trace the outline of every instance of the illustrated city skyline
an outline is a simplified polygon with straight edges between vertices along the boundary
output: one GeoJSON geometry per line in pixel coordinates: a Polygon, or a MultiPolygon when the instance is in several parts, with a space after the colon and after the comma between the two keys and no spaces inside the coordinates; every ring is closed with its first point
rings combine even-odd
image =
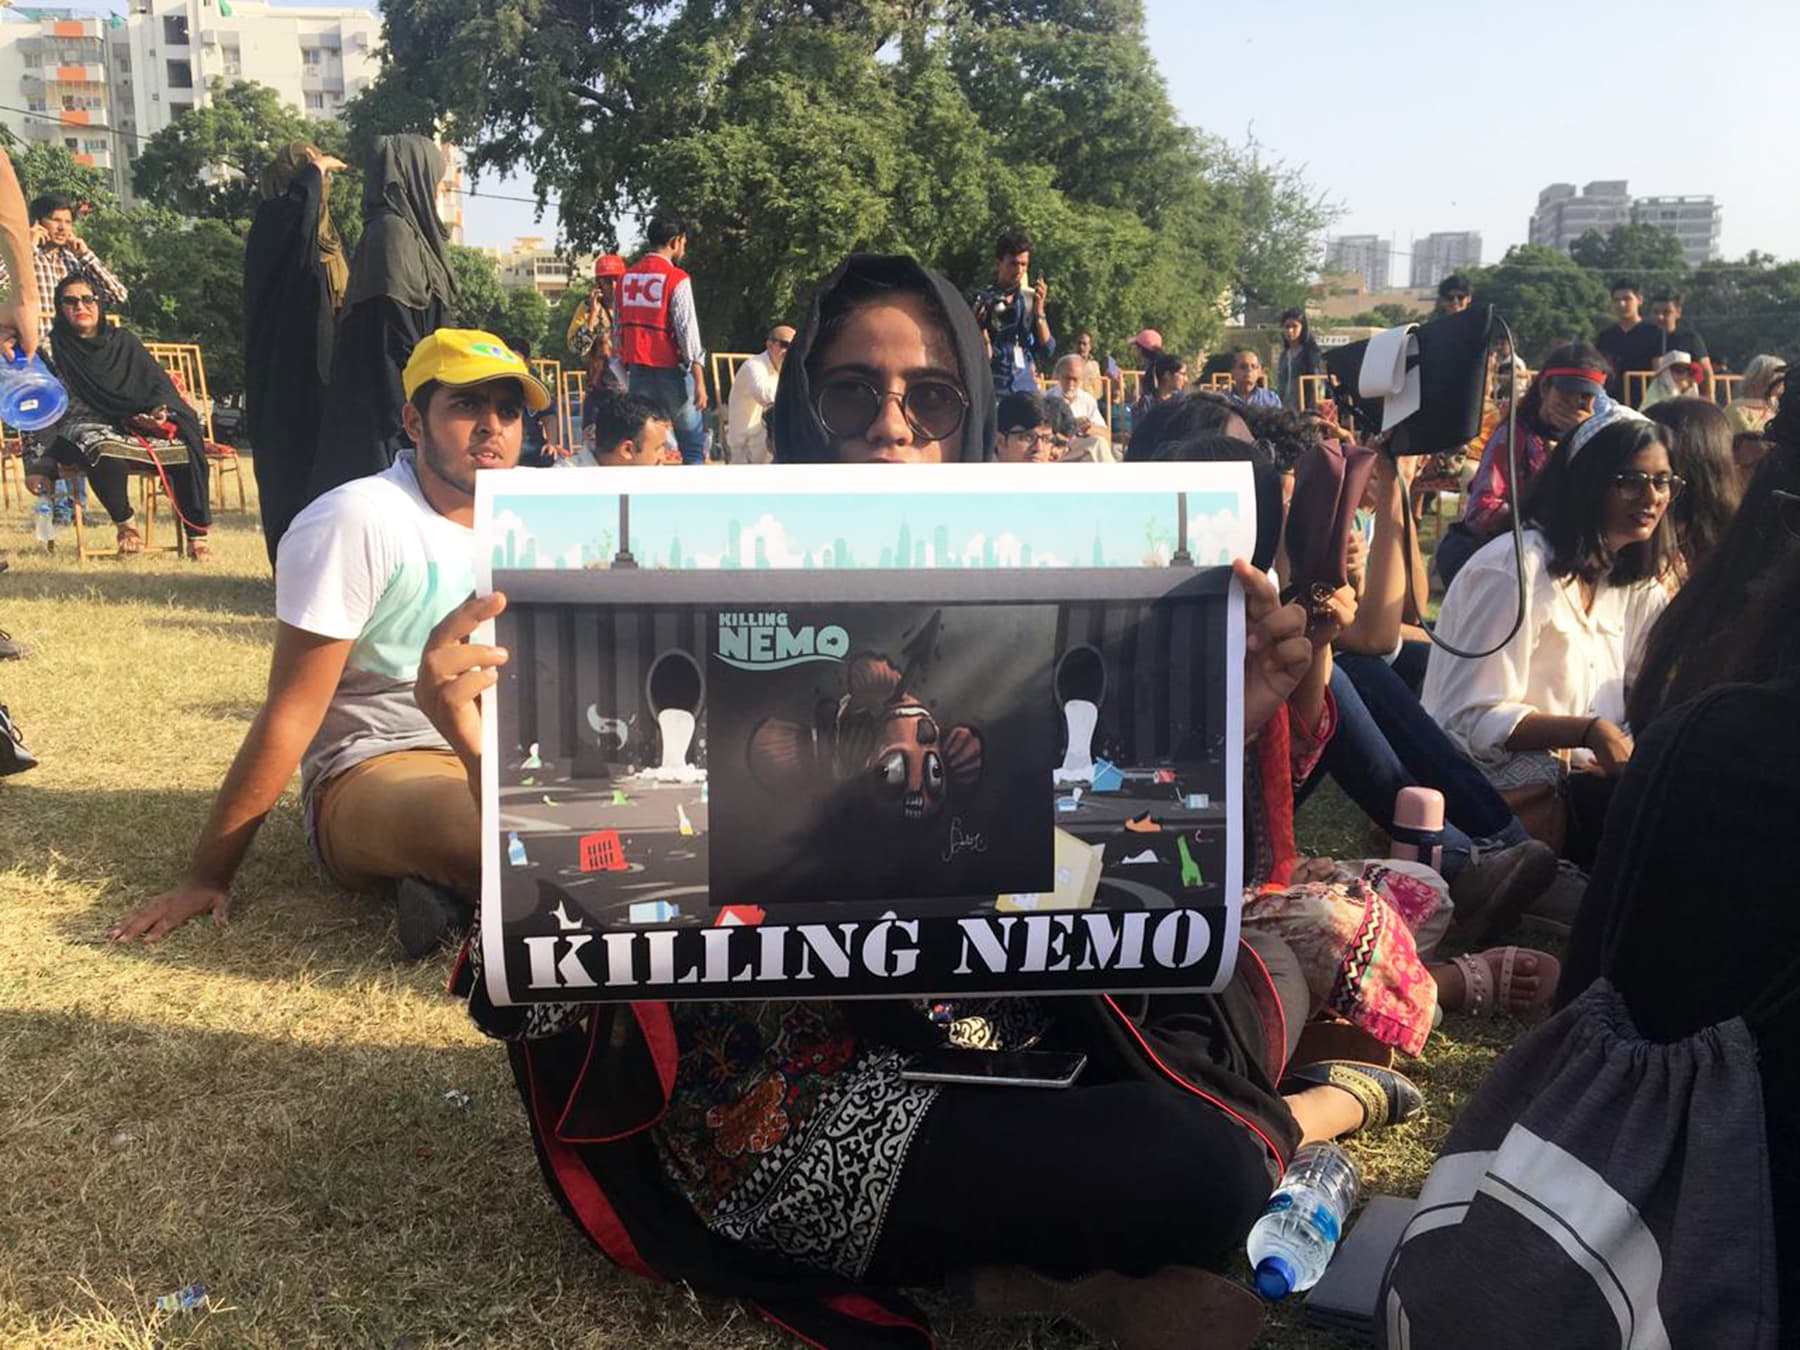
{"type": "MultiPolygon", "coordinates": [[[[638,567],[688,569],[769,569],[1119,567],[1167,564],[1179,546],[1176,492],[1096,494],[907,494],[884,497],[792,494],[770,499],[742,495],[632,494],[629,499],[629,550],[638,567]]],[[[570,495],[499,495],[494,502],[491,563],[495,569],[579,569],[608,567],[620,544],[619,495],[586,493],[570,495]]],[[[1239,520],[1237,496],[1229,492],[1187,493],[1187,550],[1196,566],[1222,565],[1248,552],[1255,530],[1239,520]]]]}

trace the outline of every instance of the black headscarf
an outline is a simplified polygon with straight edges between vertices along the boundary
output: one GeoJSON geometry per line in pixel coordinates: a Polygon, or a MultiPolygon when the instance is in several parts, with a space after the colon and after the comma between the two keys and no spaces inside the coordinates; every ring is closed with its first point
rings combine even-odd
{"type": "Polygon", "coordinates": [[[385,296],[410,309],[426,309],[434,299],[447,306],[456,292],[449,266],[445,232],[437,213],[436,194],[445,166],[441,149],[426,136],[408,134],[378,137],[365,167],[361,208],[364,228],[355,253],[345,307],[385,296]]]}
{"type": "Polygon", "coordinates": [[[195,416],[177,392],[166,371],[152,357],[133,333],[107,323],[105,301],[96,294],[100,327],[93,337],[83,337],[69,320],[60,301],[65,288],[75,283],[89,284],[87,276],[73,273],[57,285],[56,308],[51,337],[54,368],[71,395],[105,418],[122,419],[166,405],[172,417],[179,411],[195,416]]]}
{"type": "Polygon", "coordinates": [[[832,297],[848,286],[857,296],[907,292],[923,296],[942,315],[970,408],[954,445],[946,445],[946,458],[975,463],[989,458],[995,437],[995,402],[990,367],[982,336],[967,302],[945,278],[906,255],[852,254],[819,284],[781,370],[770,421],[776,462],[836,462],[833,440],[815,411],[808,367],[820,335],[822,309],[830,314],[832,297]]]}

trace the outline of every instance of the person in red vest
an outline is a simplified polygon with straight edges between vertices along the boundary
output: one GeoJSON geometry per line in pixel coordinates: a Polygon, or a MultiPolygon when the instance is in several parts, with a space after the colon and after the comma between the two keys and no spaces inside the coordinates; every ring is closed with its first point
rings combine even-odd
{"type": "Polygon", "coordinates": [[[686,225],[677,217],[661,214],[650,219],[646,236],[651,250],[624,272],[618,288],[619,353],[626,368],[629,392],[646,396],[668,413],[684,464],[700,464],[704,459],[701,415],[706,407],[704,357],[689,274],[678,266],[687,248],[686,225]]]}

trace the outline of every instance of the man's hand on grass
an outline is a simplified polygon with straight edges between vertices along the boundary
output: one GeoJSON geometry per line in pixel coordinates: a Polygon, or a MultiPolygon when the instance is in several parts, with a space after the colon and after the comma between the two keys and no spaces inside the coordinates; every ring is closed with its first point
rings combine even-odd
{"type": "Polygon", "coordinates": [[[155,942],[188,921],[210,910],[217,926],[224,926],[229,920],[231,900],[228,888],[186,881],[171,890],[161,893],[130,911],[107,930],[109,941],[118,942],[140,939],[146,942],[155,942]]]}

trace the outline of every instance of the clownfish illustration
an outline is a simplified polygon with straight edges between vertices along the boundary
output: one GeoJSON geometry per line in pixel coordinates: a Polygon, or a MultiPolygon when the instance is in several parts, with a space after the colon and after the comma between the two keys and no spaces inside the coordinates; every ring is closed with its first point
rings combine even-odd
{"type": "Polygon", "coordinates": [[[961,724],[944,728],[929,707],[905,688],[905,677],[887,656],[862,653],[845,663],[847,690],[834,707],[826,705],[813,726],[776,718],[764,719],[752,732],[747,750],[750,769],[759,783],[775,792],[823,793],[848,789],[854,800],[910,823],[929,822],[941,815],[954,792],[978,782],[982,771],[982,737],[976,728],[961,724]]]}

